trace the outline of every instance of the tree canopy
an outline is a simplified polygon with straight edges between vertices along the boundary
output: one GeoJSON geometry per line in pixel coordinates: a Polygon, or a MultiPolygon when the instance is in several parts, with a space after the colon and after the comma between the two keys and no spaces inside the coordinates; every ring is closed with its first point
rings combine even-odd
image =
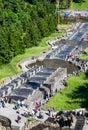
{"type": "Polygon", "coordinates": [[[11,59],[15,56],[19,54],[24,53],[25,49],[30,47],[39,45],[39,41],[44,37],[47,36],[55,30],[56,28],[57,23],[55,22],[56,20],[57,15],[55,12],[55,4],[54,4],[48,0],[14,0],[16,1],[8,0],[0,0],[0,64],[7,63],[9,63],[11,59]]]}

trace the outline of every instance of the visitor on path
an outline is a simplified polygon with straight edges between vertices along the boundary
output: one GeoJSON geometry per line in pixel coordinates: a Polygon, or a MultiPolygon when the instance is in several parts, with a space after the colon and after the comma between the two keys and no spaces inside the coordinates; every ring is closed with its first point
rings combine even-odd
{"type": "Polygon", "coordinates": [[[5,103],[7,103],[7,100],[8,102],[6,95],[4,98],[5,103]]]}
{"type": "Polygon", "coordinates": [[[2,104],[0,100],[0,109],[2,106],[2,104]]]}
{"type": "Polygon", "coordinates": [[[17,122],[20,123],[21,121],[21,116],[19,114],[17,117],[17,122]]]}
{"type": "Polygon", "coordinates": [[[52,110],[48,109],[48,116],[51,116],[51,111],[52,110]]]}
{"type": "Polygon", "coordinates": [[[20,107],[21,102],[20,101],[19,99],[17,102],[19,107],[20,107]]]}
{"type": "Polygon", "coordinates": [[[39,119],[43,119],[43,114],[40,110],[38,117],[39,119]]]}
{"type": "Polygon", "coordinates": [[[3,98],[1,99],[2,107],[4,108],[5,107],[5,103],[3,98]]]}
{"type": "Polygon", "coordinates": [[[21,107],[24,107],[24,101],[21,101],[20,104],[21,107]]]}

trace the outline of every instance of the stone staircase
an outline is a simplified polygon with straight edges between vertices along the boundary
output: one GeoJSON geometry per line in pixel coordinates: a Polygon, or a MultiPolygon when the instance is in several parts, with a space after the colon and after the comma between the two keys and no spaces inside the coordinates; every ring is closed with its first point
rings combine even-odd
{"type": "Polygon", "coordinates": [[[77,120],[74,130],[83,130],[83,127],[85,122],[85,118],[83,117],[77,117],[77,120]]]}

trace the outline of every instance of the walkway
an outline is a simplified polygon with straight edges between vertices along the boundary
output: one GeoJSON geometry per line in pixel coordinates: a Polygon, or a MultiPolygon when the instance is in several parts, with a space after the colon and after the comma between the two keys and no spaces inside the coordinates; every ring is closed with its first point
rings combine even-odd
{"type": "MultiPolygon", "coordinates": [[[[1,107],[0,110],[0,115],[4,116],[10,119],[11,121],[11,126],[23,127],[25,122],[27,121],[27,118],[24,117],[20,115],[21,117],[21,122],[19,123],[16,122],[18,114],[16,111],[16,110],[13,109],[14,105],[12,104],[10,104],[6,103],[4,108],[1,107]]],[[[26,108],[21,108],[20,111],[20,113],[23,113],[25,109],[26,108]]]]}
{"type": "MultiPolygon", "coordinates": [[[[11,126],[14,127],[18,127],[22,128],[27,121],[28,118],[21,115],[25,112],[31,111],[30,112],[31,114],[33,112],[33,108],[29,108],[29,110],[25,107],[20,107],[20,109],[17,109],[19,110],[19,114],[16,112],[18,111],[13,109],[14,108],[14,104],[12,104],[6,103],[4,108],[1,107],[0,110],[0,115],[8,118],[11,120],[11,126]],[[17,123],[16,119],[17,121],[17,116],[20,115],[21,119],[21,122],[19,123],[17,123]]],[[[37,112],[36,116],[33,116],[34,119],[39,121],[43,122],[49,117],[47,113],[47,111],[41,110],[42,115],[43,113],[43,118],[38,118],[39,114],[40,111],[37,112]]]]}

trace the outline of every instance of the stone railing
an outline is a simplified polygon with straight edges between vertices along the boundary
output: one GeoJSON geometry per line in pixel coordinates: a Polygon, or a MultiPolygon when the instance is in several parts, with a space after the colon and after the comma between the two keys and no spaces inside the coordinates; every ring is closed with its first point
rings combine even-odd
{"type": "Polygon", "coordinates": [[[11,81],[12,82],[6,85],[1,87],[0,92],[0,97],[2,97],[6,96],[11,93],[11,91],[19,87],[29,79],[35,75],[37,73],[44,67],[42,66],[35,66],[33,67],[29,70],[26,72],[22,74],[18,77],[15,79],[11,81]]]}

